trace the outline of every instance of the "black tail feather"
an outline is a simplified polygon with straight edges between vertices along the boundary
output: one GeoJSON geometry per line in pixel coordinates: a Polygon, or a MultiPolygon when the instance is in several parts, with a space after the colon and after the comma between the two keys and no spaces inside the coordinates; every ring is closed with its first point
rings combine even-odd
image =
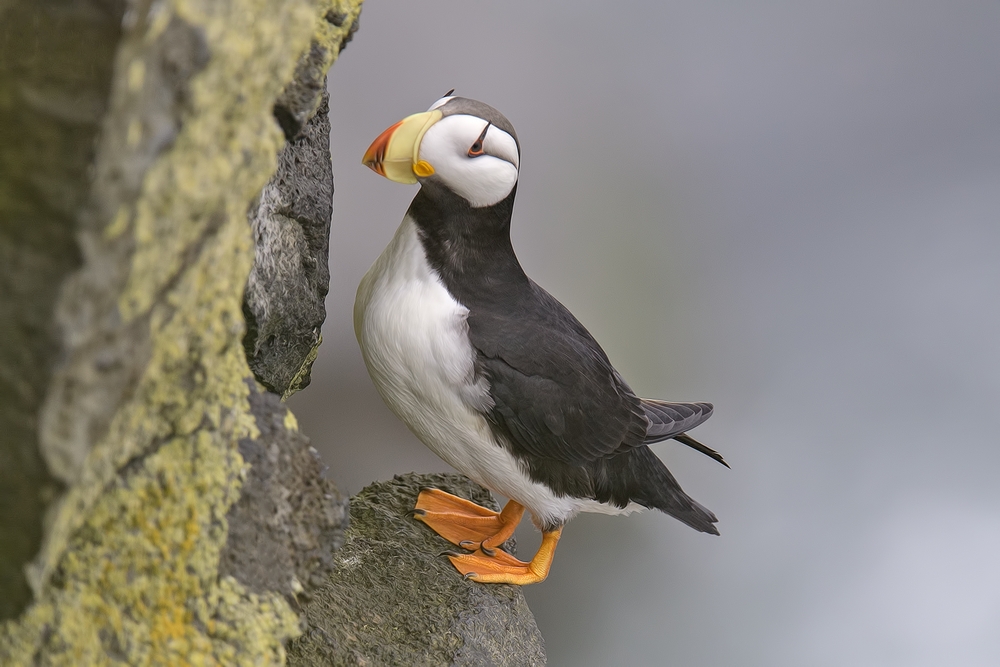
{"type": "Polygon", "coordinates": [[[683,433],[673,436],[673,439],[708,456],[728,468],[730,467],[721,454],[701,443],[685,433],[683,433]]]}
{"type": "Polygon", "coordinates": [[[714,524],[718,521],[713,513],[686,494],[660,459],[645,445],[593,463],[591,475],[597,500],[625,507],[631,501],[646,507],[663,511],[691,527],[702,532],[718,535],[718,531],[714,524]]]}

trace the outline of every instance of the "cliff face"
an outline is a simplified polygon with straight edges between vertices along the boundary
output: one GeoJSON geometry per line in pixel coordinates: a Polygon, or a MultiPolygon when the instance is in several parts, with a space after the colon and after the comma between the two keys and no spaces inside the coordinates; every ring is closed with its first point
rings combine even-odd
{"type": "Polygon", "coordinates": [[[0,111],[4,116],[2,197],[3,322],[14,337],[2,360],[4,401],[3,534],[25,536],[3,544],[4,625],[0,637],[3,663],[197,662],[281,662],[286,639],[299,633],[299,619],[288,602],[305,577],[339,541],[346,512],[282,406],[259,397],[244,352],[243,291],[255,257],[247,210],[271,177],[287,136],[275,119],[276,106],[311,118],[321,100],[284,102],[297,70],[321,79],[357,19],[359,4],[259,0],[127,2],[78,1],[5,3],[1,8],[0,111]],[[271,542],[285,539],[283,568],[269,568],[274,580],[256,583],[255,564],[235,552],[260,553],[246,542],[248,497],[269,508],[274,497],[299,512],[272,529],[271,542]],[[276,451],[273,480],[262,481],[266,465],[247,465],[276,451]],[[331,11],[344,15],[338,27],[324,17],[331,11]],[[304,517],[321,519],[309,528],[295,524],[304,517]]]}
{"type": "MultiPolygon", "coordinates": [[[[280,399],[305,386],[319,343],[329,274],[326,261],[333,188],[324,97],[326,71],[358,26],[358,0],[0,0],[0,341],[0,619],[0,664],[207,663],[280,664],[289,639],[323,622],[318,614],[302,614],[339,571],[334,553],[346,540],[347,507],[280,399]]],[[[476,640],[449,641],[455,649],[445,663],[500,664],[493,658],[465,659],[476,640]]],[[[542,651],[534,629],[535,648],[505,650],[513,665],[536,663],[542,651]]],[[[520,604],[519,621],[535,628],[517,592],[497,588],[498,604],[520,604]]],[[[459,613],[468,600],[459,595],[447,601],[459,613]]]]}

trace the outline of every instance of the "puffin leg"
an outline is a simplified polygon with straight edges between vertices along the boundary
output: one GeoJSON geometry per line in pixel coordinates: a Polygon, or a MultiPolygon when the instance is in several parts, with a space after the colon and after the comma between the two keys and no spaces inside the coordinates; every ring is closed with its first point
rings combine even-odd
{"type": "Polygon", "coordinates": [[[494,545],[501,545],[512,535],[524,512],[523,506],[510,500],[501,512],[495,512],[470,501],[437,489],[424,489],[419,495],[413,513],[414,518],[426,524],[439,535],[453,544],[477,548],[485,542],[487,550],[494,545]]]}
{"type": "Polygon", "coordinates": [[[468,579],[482,583],[501,583],[524,585],[543,581],[548,575],[558,541],[561,535],[562,526],[551,531],[544,532],[541,546],[530,562],[523,562],[503,551],[498,551],[491,557],[480,551],[470,554],[452,554],[447,557],[458,571],[468,579]]]}
{"type": "Polygon", "coordinates": [[[500,525],[498,531],[477,544],[464,541],[458,545],[469,548],[477,547],[489,556],[494,556],[496,550],[512,537],[523,516],[525,508],[515,501],[509,500],[500,513],[497,518],[500,525]]]}

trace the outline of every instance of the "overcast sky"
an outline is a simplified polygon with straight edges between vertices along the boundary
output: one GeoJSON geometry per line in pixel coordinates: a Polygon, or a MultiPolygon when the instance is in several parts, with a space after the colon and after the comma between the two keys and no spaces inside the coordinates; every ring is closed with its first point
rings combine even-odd
{"type": "MultiPolygon", "coordinates": [[[[638,393],[673,400],[712,400],[717,412],[695,435],[725,454],[732,471],[674,443],[655,446],[688,492],[719,515],[721,538],[702,535],[657,512],[628,517],[581,516],[567,526],[548,581],[525,589],[547,643],[550,665],[654,665],[768,667],[996,667],[1000,660],[1000,2],[979,2],[502,2],[367,0],[358,33],[329,74],[336,188],[328,320],[312,386],[290,403],[345,493],[399,472],[447,469],[383,407],[365,372],[352,331],[351,308],[358,281],[392,236],[417,188],[380,178],[359,164],[368,144],[391,123],[425,108],[450,88],[499,108],[518,130],[523,153],[512,240],[527,272],[582,319],[638,393]]],[[[530,555],[538,540],[527,521],[519,532],[522,556],[530,555]]]]}

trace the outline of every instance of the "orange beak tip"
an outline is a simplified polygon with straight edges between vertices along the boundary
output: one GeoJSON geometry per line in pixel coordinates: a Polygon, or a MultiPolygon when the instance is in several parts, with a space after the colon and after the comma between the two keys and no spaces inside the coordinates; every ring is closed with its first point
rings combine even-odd
{"type": "Polygon", "coordinates": [[[374,140],[365,153],[363,157],[362,163],[371,169],[376,173],[382,176],[386,176],[382,163],[384,157],[389,143],[393,134],[403,121],[399,121],[384,131],[374,140]]]}

